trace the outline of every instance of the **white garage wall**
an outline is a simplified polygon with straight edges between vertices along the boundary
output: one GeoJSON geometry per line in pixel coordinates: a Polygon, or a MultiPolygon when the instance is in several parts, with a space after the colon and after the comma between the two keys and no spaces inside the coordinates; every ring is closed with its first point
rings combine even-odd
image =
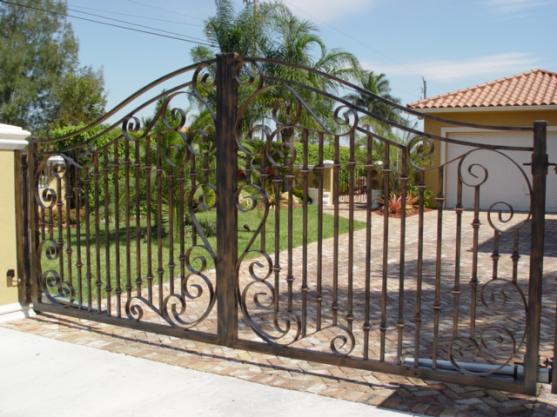
{"type": "MultiPolygon", "coordinates": [[[[472,164],[480,164],[488,170],[488,177],[486,181],[480,188],[480,208],[485,211],[496,202],[503,201],[511,205],[515,211],[528,211],[530,205],[527,182],[517,167],[505,157],[489,150],[481,150],[471,153],[465,160],[462,167],[463,179],[473,185],[479,181],[468,173],[468,167],[472,164]]],[[[460,128],[447,128],[442,130],[442,135],[451,138],[478,143],[517,146],[531,146],[533,141],[531,133],[525,132],[484,131],[473,130],[465,131],[460,128]]],[[[445,181],[444,188],[447,208],[455,208],[457,200],[458,160],[448,165],[445,170],[445,181]]],[[[547,180],[547,201],[546,206],[548,211],[557,212],[557,174],[550,168],[547,180]]],[[[442,161],[449,161],[462,155],[473,148],[467,146],[446,143],[441,146],[442,161]]],[[[530,162],[531,155],[529,152],[501,151],[521,166],[531,182],[530,167],[522,164],[530,162]]],[[[557,162],[557,127],[549,127],[548,132],[548,152],[550,162],[557,162]]],[[[463,206],[467,209],[473,208],[474,202],[474,188],[463,184],[463,206]]],[[[483,178],[482,168],[476,167],[471,172],[483,178]]]]}

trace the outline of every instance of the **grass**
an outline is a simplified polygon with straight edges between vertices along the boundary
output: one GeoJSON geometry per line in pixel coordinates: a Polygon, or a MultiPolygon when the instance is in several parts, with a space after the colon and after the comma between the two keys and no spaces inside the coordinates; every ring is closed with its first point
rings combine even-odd
{"type": "MultiPolygon", "coordinates": [[[[104,219],[101,214],[99,218],[99,227],[98,242],[95,236],[94,215],[91,219],[91,236],[88,244],[84,235],[85,227],[83,221],[81,225],[81,238],[78,243],[76,227],[71,227],[71,263],[68,262],[67,246],[63,251],[64,278],[72,277],[73,287],[77,293],[77,265],[78,253],[81,252],[82,272],[82,287],[85,300],[87,292],[87,252],[90,252],[91,290],[93,301],[97,293],[97,277],[99,277],[101,295],[105,297],[108,280],[113,290],[119,285],[124,292],[128,283],[135,289],[138,276],[145,288],[149,269],[154,278],[153,285],[158,282],[157,269],[162,268],[164,281],[168,283],[170,259],[175,264],[174,277],[179,277],[181,270],[179,238],[168,233],[168,224],[164,225],[164,233],[160,247],[157,244],[157,228],[152,225],[151,259],[150,263],[147,240],[146,221],[142,217],[140,228],[141,236],[138,247],[136,237],[135,219],[131,219],[129,249],[126,245],[126,230],[122,218],[119,230],[113,223],[108,229],[108,249],[105,238],[104,219]],[[128,274],[126,254],[129,250],[129,272],[128,274]],[[119,255],[119,269],[117,265],[117,251],[119,255]]],[[[262,210],[257,209],[244,213],[238,213],[238,251],[239,255],[244,251],[260,222],[263,214],[262,210]]],[[[215,253],[217,251],[215,231],[216,213],[212,211],[198,214],[197,218],[204,228],[209,244],[215,253]]],[[[295,207],[292,214],[292,247],[302,246],[303,242],[303,208],[295,207]]],[[[214,268],[214,262],[208,251],[201,247],[195,246],[190,253],[191,266],[198,269],[202,266],[202,258],[206,260],[205,271],[214,268]]],[[[311,204],[308,208],[307,237],[308,243],[316,242],[318,230],[318,215],[317,206],[311,204]]],[[[273,258],[275,235],[275,209],[270,209],[266,223],[266,252],[273,258]]],[[[280,208],[280,251],[288,248],[288,209],[280,208]]],[[[334,235],[334,216],[323,214],[322,232],[324,240],[334,235]]],[[[43,253],[41,258],[43,271],[51,270],[60,271],[60,259],[50,260],[43,253]]],[[[339,234],[347,233],[349,224],[347,219],[339,216],[339,234]]],[[[191,227],[187,226],[185,236],[185,249],[192,247],[191,227]]],[[[354,220],[354,230],[365,228],[365,223],[354,220]]],[[[259,250],[259,236],[250,248],[259,250]]],[[[258,252],[248,253],[247,259],[260,256],[258,252]]],[[[202,240],[198,238],[197,245],[202,245],[202,240]]],[[[63,229],[65,240],[67,231],[63,229]]],[[[57,238],[56,228],[53,237],[57,238]]]]}

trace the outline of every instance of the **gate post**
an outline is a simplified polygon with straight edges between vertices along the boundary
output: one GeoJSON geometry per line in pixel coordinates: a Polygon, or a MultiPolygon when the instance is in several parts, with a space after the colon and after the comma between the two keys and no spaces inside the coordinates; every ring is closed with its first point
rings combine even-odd
{"type": "Polygon", "coordinates": [[[238,55],[234,53],[227,53],[217,55],[216,84],[216,172],[217,246],[216,279],[216,286],[218,314],[218,342],[227,346],[232,346],[237,338],[237,319],[238,311],[236,294],[238,282],[237,259],[237,212],[236,208],[237,180],[237,146],[235,137],[237,117],[237,94],[238,84],[237,79],[239,62],[238,55]]]}
{"type": "Polygon", "coordinates": [[[32,302],[31,293],[30,262],[29,249],[30,245],[29,238],[29,234],[28,199],[28,180],[27,153],[17,150],[15,164],[16,168],[15,171],[17,176],[16,187],[16,214],[17,268],[21,276],[19,300],[21,305],[28,305],[32,302]]]}
{"type": "Polygon", "coordinates": [[[531,224],[531,240],[527,319],[526,326],[526,348],[524,381],[526,394],[536,394],[536,383],[538,378],[541,310],[543,270],[544,244],[546,195],[546,179],[548,163],[547,146],[547,122],[537,120],[534,124],[534,137],[531,169],[532,169],[531,224]]]}
{"type": "Polygon", "coordinates": [[[35,142],[31,140],[28,147],[27,158],[27,173],[28,177],[27,184],[28,197],[27,199],[29,238],[29,261],[31,288],[31,299],[35,312],[38,312],[37,308],[40,301],[40,289],[39,285],[41,280],[40,273],[40,256],[38,218],[38,207],[36,199],[38,173],[36,172],[37,164],[36,158],[37,156],[37,146],[35,142]]]}

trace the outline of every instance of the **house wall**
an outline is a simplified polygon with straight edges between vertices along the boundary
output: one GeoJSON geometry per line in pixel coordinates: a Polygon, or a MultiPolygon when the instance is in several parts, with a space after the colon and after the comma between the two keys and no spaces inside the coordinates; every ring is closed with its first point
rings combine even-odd
{"type": "MultiPolygon", "coordinates": [[[[460,112],[434,113],[434,116],[461,122],[489,125],[520,126],[531,125],[537,120],[544,120],[548,122],[548,126],[557,126],[557,110],[539,111],[522,111],[494,111],[472,112],[468,111],[460,112]]],[[[458,127],[457,126],[442,122],[431,120],[425,117],[424,122],[424,132],[441,136],[442,128],[458,127]]],[[[426,174],[426,187],[435,193],[438,191],[438,180],[437,171],[431,171],[426,174]]],[[[441,164],[441,150],[440,143],[436,141],[433,158],[434,166],[441,164]]]]}
{"type": "Polygon", "coordinates": [[[18,300],[18,294],[17,279],[12,281],[7,278],[7,272],[11,269],[16,272],[16,279],[18,275],[17,268],[16,216],[16,211],[15,168],[15,157],[13,151],[0,151],[0,234],[1,238],[0,245],[0,305],[16,303],[18,300]]]}
{"type": "Polygon", "coordinates": [[[26,138],[30,136],[30,133],[18,127],[0,123],[0,255],[0,322],[21,318],[28,315],[29,307],[20,303],[25,304],[25,292],[22,283],[23,266],[22,259],[23,253],[18,253],[23,226],[21,222],[22,218],[17,211],[17,207],[22,198],[21,177],[21,154],[27,146],[26,138]]]}

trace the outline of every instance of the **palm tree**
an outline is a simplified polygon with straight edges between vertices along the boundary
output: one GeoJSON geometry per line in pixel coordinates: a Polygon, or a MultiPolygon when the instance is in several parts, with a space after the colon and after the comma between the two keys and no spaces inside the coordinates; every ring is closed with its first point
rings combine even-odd
{"type": "Polygon", "coordinates": [[[267,42],[262,45],[262,53],[269,58],[273,58],[287,63],[304,65],[314,69],[319,70],[338,77],[352,79],[360,75],[360,66],[356,56],[346,51],[338,49],[328,50],[323,40],[317,33],[317,27],[309,21],[297,18],[288,8],[278,3],[269,15],[270,21],[274,29],[274,42],[267,42]]]}
{"type": "MultiPolygon", "coordinates": [[[[206,22],[205,33],[209,41],[217,44],[221,52],[236,52],[245,56],[260,56],[289,64],[302,65],[345,79],[357,80],[360,74],[360,66],[355,56],[348,52],[338,49],[328,50],[324,42],[318,34],[315,25],[306,20],[299,19],[282,3],[263,3],[255,10],[248,6],[236,15],[229,0],[216,0],[217,14],[206,22]]],[[[331,92],[338,88],[338,84],[327,78],[299,68],[267,62],[263,66],[264,73],[270,78],[282,80],[276,82],[274,88],[264,94],[252,105],[246,118],[246,125],[251,125],[253,121],[260,120],[270,116],[273,108],[280,108],[282,113],[279,117],[288,118],[293,106],[287,106],[301,98],[320,120],[322,124],[334,129],[330,116],[335,105],[333,101],[322,95],[317,95],[305,88],[295,88],[295,98],[293,91],[285,81],[293,81],[302,85],[307,85],[322,91],[331,92]]],[[[192,58],[197,61],[214,57],[214,52],[205,47],[199,46],[191,50],[192,58]]],[[[300,124],[310,128],[317,128],[318,124],[313,115],[303,111],[300,124]]],[[[286,129],[282,133],[283,139],[293,133],[286,129]]]]}
{"type": "MultiPolygon", "coordinates": [[[[255,14],[249,7],[245,7],[237,16],[230,0],[215,0],[216,10],[216,14],[205,22],[204,32],[207,39],[210,43],[217,45],[220,53],[235,52],[245,56],[255,56],[261,53],[262,49],[267,42],[267,37],[270,27],[270,21],[268,17],[271,12],[277,5],[273,3],[264,3],[257,8],[255,14]]],[[[203,46],[196,46],[190,52],[193,60],[197,62],[215,57],[215,52],[210,48],[203,46]]]]}
{"type": "MultiPolygon", "coordinates": [[[[390,122],[405,126],[407,122],[401,115],[399,110],[391,104],[363,92],[354,92],[344,97],[358,107],[362,108],[378,117],[366,116],[362,122],[369,125],[373,128],[380,134],[388,134],[391,130],[390,122]]],[[[371,71],[362,70],[358,81],[361,87],[377,96],[394,103],[399,103],[399,100],[391,95],[391,91],[390,84],[385,74],[371,71]]]]}

